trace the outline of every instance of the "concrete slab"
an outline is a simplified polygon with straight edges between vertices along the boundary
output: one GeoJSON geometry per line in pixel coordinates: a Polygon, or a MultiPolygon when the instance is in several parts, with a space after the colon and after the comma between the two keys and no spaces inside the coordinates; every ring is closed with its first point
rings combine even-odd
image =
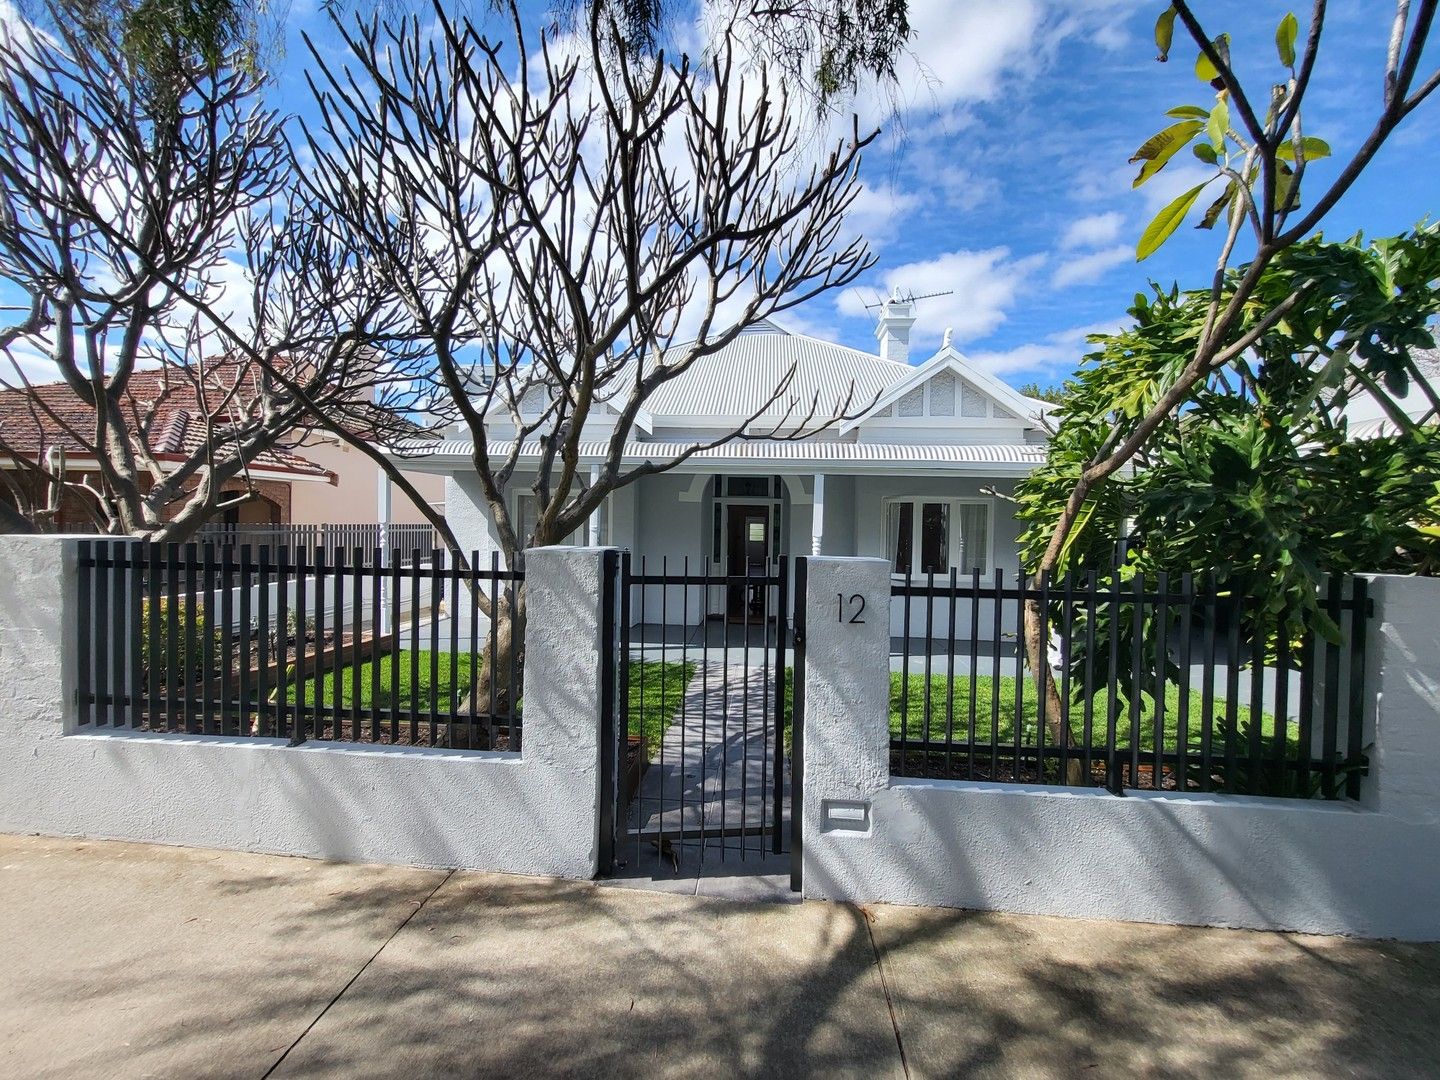
{"type": "Polygon", "coordinates": [[[0,907],[8,915],[0,942],[0,1076],[17,1077],[261,1076],[445,876],[445,872],[369,866],[344,866],[311,860],[105,842],[0,835],[0,907]]]}
{"type": "Polygon", "coordinates": [[[1433,1035],[1440,1008],[1440,947],[1249,932],[879,906],[869,911],[912,1076],[1022,1077],[1392,1077],[1440,1075],[1440,1044],[1433,1035]]]}
{"type": "Polygon", "coordinates": [[[837,905],[755,905],[537,880],[457,873],[380,955],[283,1063],[276,1076],[773,1076],[880,1077],[900,1075],[898,1052],[867,932],[857,910],[837,905]]]}

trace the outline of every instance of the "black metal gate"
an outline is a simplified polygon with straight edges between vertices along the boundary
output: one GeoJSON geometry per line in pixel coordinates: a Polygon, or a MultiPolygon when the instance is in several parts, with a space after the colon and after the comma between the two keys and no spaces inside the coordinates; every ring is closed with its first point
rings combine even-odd
{"type": "Polygon", "coordinates": [[[727,873],[789,873],[792,888],[799,890],[799,758],[802,710],[798,688],[803,678],[803,635],[797,614],[803,610],[804,560],[781,559],[728,574],[708,561],[632,562],[629,553],[616,552],[606,566],[606,652],[602,754],[601,873],[648,877],[692,877],[723,862],[727,873]]]}

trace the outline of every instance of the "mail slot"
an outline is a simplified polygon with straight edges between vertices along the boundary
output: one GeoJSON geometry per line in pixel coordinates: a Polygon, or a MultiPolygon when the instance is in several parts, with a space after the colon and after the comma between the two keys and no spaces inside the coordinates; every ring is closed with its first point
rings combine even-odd
{"type": "Polygon", "coordinates": [[[822,802],[822,831],[840,831],[867,832],[870,828],[870,803],[866,801],[828,800],[822,802]]]}

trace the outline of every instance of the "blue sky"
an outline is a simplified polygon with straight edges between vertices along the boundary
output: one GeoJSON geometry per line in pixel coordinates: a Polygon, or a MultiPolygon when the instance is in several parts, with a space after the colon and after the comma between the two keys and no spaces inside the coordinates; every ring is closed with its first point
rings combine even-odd
{"type": "MultiPolygon", "coordinates": [[[[1085,332],[1118,326],[1134,293],[1150,278],[1194,287],[1208,283],[1221,236],[1183,227],[1159,254],[1137,265],[1133,244],[1157,208],[1204,176],[1205,169],[1186,152],[1140,191],[1132,191],[1129,157],[1143,140],[1167,123],[1163,110],[1178,103],[1210,104],[1214,94],[1193,76],[1194,50],[1181,42],[1169,64],[1157,64],[1151,30],[1164,0],[911,0],[910,16],[917,33],[894,94],[862,93],[854,104],[868,122],[884,120],[886,129],[863,163],[864,190],[850,224],[869,238],[878,261],[860,287],[817,299],[784,319],[796,329],[873,350],[873,317],[864,306],[895,285],[919,294],[950,290],[951,295],[921,302],[911,355],[922,360],[938,347],[945,328],[953,326],[957,348],[1012,383],[1061,381],[1085,350],[1085,332]]],[[[1383,0],[1332,0],[1324,48],[1308,101],[1306,132],[1326,138],[1341,158],[1361,141],[1379,105],[1381,64],[1393,5],[1383,0]]],[[[1327,221],[1329,235],[1393,233],[1440,209],[1440,94],[1411,117],[1327,221]]],[[[1211,32],[1232,34],[1237,62],[1254,87],[1281,75],[1273,43],[1274,26],[1290,5],[1263,0],[1196,0],[1194,7],[1211,32]]],[[[311,0],[293,0],[286,25],[287,43],[270,96],[285,113],[311,111],[302,71],[309,58],[299,34],[308,29],[329,53],[331,30],[311,0]]],[[[1313,193],[1336,172],[1335,159],[1310,165],[1306,189],[1313,193]]],[[[1425,71],[1440,61],[1440,49],[1432,49],[1425,71]]]]}

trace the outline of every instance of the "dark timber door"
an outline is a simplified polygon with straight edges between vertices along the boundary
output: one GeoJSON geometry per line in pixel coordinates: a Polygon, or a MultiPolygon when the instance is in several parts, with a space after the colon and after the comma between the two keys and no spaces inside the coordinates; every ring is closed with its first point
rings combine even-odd
{"type": "Polygon", "coordinates": [[[765,616],[764,586],[750,579],[764,579],[768,565],[769,542],[769,509],[762,505],[730,505],[727,509],[727,562],[725,572],[729,582],[726,595],[726,618],[732,622],[757,621],[765,616]]]}

